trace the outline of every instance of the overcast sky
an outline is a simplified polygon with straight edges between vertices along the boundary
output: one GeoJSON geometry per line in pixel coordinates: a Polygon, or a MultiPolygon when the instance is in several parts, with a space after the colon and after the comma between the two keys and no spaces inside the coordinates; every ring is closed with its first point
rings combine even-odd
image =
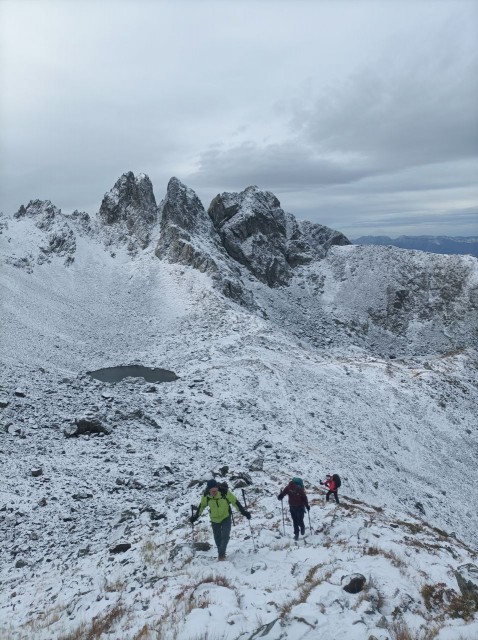
{"type": "Polygon", "coordinates": [[[327,225],[349,236],[419,234],[478,235],[478,0],[168,0],[0,0],[0,211],[11,213],[33,198],[49,199],[66,213],[76,209],[97,212],[103,196],[121,174],[129,170],[150,175],[158,203],[164,195],[169,178],[174,175],[196,191],[206,206],[221,191],[239,191],[252,184],[276,193],[283,207],[300,218],[327,225]]]}

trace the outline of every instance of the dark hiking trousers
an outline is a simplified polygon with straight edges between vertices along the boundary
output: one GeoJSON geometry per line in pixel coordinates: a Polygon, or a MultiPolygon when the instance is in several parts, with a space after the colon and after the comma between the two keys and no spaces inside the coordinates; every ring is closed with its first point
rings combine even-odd
{"type": "Polygon", "coordinates": [[[225,557],[227,545],[229,541],[232,521],[231,520],[231,516],[229,516],[219,523],[211,522],[215,543],[217,547],[219,557],[225,557]]]}
{"type": "Polygon", "coordinates": [[[305,512],[305,508],[302,506],[295,507],[294,505],[289,507],[293,523],[294,531],[294,535],[297,539],[299,535],[299,530],[304,536],[305,532],[304,518],[305,512]]]}
{"type": "Polygon", "coordinates": [[[326,495],[326,501],[329,501],[331,493],[332,495],[333,493],[335,500],[336,501],[334,502],[339,503],[338,492],[336,491],[331,491],[329,490],[326,495]]]}

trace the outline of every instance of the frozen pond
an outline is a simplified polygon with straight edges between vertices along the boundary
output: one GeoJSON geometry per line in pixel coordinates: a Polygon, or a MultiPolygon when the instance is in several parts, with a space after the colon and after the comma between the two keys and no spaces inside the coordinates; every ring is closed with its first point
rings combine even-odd
{"type": "Polygon", "coordinates": [[[128,377],[142,377],[148,382],[154,383],[175,381],[179,377],[173,372],[165,369],[155,368],[150,368],[139,365],[131,365],[129,366],[121,366],[105,368],[87,372],[91,377],[102,382],[115,383],[119,382],[128,377]]]}

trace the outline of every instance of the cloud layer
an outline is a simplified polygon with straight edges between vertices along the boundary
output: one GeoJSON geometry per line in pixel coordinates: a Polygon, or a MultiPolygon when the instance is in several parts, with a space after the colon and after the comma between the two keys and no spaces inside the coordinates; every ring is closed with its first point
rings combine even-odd
{"type": "Polygon", "coordinates": [[[333,226],[350,235],[366,233],[444,233],[470,235],[478,233],[476,216],[478,145],[478,4],[464,0],[449,2],[326,2],[258,0],[235,3],[211,1],[156,2],[141,0],[66,3],[53,0],[0,0],[2,51],[0,113],[3,124],[0,136],[0,210],[13,211],[33,197],[49,198],[64,209],[98,210],[102,195],[125,170],[148,172],[160,200],[170,175],[176,175],[196,190],[206,203],[219,191],[243,189],[251,183],[273,191],[295,215],[333,226]]]}

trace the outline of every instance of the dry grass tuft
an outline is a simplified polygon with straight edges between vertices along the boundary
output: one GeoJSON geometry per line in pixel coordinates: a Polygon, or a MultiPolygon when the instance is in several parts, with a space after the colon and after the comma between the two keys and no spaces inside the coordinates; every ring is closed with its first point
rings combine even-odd
{"type": "Polygon", "coordinates": [[[122,603],[119,601],[103,613],[94,617],[90,623],[83,623],[76,629],[66,635],[60,636],[59,640],[100,640],[101,636],[111,630],[113,626],[127,614],[127,610],[122,603]]]}

